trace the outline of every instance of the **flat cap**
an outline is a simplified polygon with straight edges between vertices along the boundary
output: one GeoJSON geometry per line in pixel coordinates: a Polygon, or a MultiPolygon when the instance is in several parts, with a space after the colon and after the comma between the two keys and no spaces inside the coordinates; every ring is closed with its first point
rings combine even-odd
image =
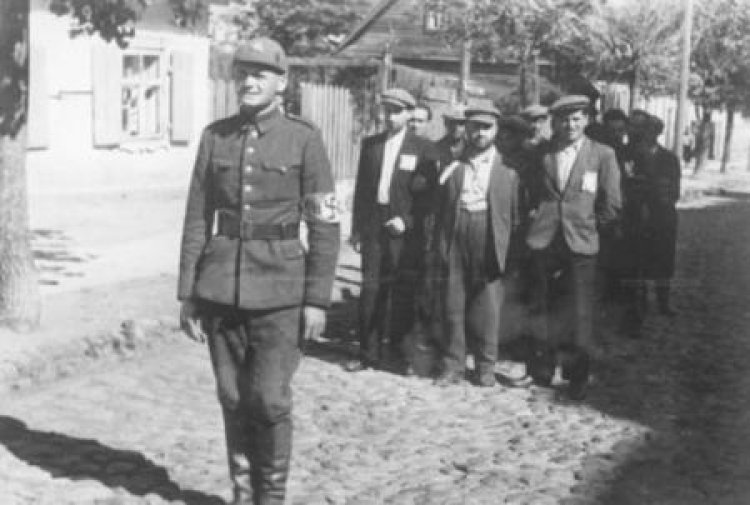
{"type": "Polygon", "coordinates": [[[648,123],[655,135],[660,135],[663,133],[665,126],[664,122],[658,117],[654,115],[649,115],[649,123],[648,123]]]}
{"type": "Polygon", "coordinates": [[[527,107],[520,113],[525,118],[532,120],[549,116],[549,112],[548,108],[539,104],[535,104],[527,107]]]}
{"type": "Polygon", "coordinates": [[[260,65],[281,73],[286,73],[288,68],[287,58],[283,49],[279,43],[269,38],[263,37],[250,40],[238,47],[233,60],[235,64],[242,63],[255,64],[260,65]]]}
{"type": "Polygon", "coordinates": [[[555,102],[552,105],[549,110],[553,114],[558,114],[578,111],[579,110],[588,110],[591,106],[591,101],[588,96],[580,95],[568,95],[560,98],[555,102]]]}
{"type": "Polygon", "coordinates": [[[416,101],[412,95],[406,90],[399,88],[392,88],[382,92],[381,99],[382,103],[387,103],[410,109],[414,108],[416,105],[416,101]]]}
{"type": "Polygon", "coordinates": [[[527,136],[530,136],[533,132],[531,127],[528,122],[521,117],[516,115],[511,116],[505,116],[500,118],[498,122],[498,128],[504,129],[527,136]]]}
{"type": "Polygon", "coordinates": [[[465,110],[463,107],[455,106],[450,109],[443,114],[444,119],[448,120],[457,121],[466,121],[465,110]]]}
{"type": "Polygon", "coordinates": [[[501,114],[497,108],[491,105],[480,105],[467,108],[465,112],[466,120],[468,121],[486,123],[490,124],[499,121],[501,114]]]}

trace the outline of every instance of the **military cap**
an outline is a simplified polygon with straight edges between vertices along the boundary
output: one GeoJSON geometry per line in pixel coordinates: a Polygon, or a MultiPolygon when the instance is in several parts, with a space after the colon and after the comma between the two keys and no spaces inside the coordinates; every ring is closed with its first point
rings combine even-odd
{"type": "Polygon", "coordinates": [[[481,105],[467,108],[465,112],[466,120],[468,121],[486,123],[490,124],[499,121],[501,114],[493,105],[481,105]]]}
{"type": "Polygon", "coordinates": [[[466,121],[465,111],[463,107],[453,107],[444,113],[443,114],[444,119],[454,121],[466,121]]]}
{"type": "Polygon", "coordinates": [[[546,117],[550,114],[548,108],[539,104],[535,104],[525,108],[520,115],[530,120],[534,120],[540,118],[546,117]]]}
{"type": "Polygon", "coordinates": [[[498,128],[505,129],[514,132],[522,134],[529,137],[533,132],[531,127],[526,120],[519,116],[515,115],[513,116],[505,116],[500,118],[498,122],[498,128]]]}
{"type": "Polygon", "coordinates": [[[568,95],[560,98],[555,102],[552,105],[549,110],[553,114],[560,114],[578,111],[581,110],[588,110],[591,106],[591,101],[587,96],[581,95],[568,95]]]}
{"type": "Polygon", "coordinates": [[[269,38],[264,37],[251,40],[241,45],[234,54],[234,64],[247,63],[260,65],[281,73],[287,73],[288,65],[286,55],[279,43],[269,38]]]}
{"type": "Polygon", "coordinates": [[[399,88],[392,88],[382,92],[381,99],[382,103],[386,103],[391,104],[409,109],[413,109],[416,105],[416,101],[412,95],[406,90],[399,88]]]}

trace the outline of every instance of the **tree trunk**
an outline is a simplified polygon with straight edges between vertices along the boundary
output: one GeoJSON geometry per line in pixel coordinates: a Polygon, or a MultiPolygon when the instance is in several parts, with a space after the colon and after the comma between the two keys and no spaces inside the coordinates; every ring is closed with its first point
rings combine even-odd
{"type": "Polygon", "coordinates": [[[734,126],[735,106],[731,103],[727,105],[727,118],[722,157],[720,172],[726,174],[731,154],[731,145],[734,126]]]}
{"type": "Polygon", "coordinates": [[[26,122],[28,110],[28,38],[29,0],[4,1],[0,1],[0,57],[3,61],[0,84],[1,111],[0,118],[0,325],[19,331],[27,331],[39,326],[41,301],[38,283],[38,274],[34,264],[30,240],[25,163],[26,159],[26,122]]]}
{"type": "Polygon", "coordinates": [[[638,65],[636,64],[634,69],[632,78],[630,83],[629,112],[631,113],[635,110],[640,96],[641,82],[640,70],[638,65]]]}
{"type": "Polygon", "coordinates": [[[28,212],[25,163],[26,147],[26,127],[14,137],[0,135],[0,325],[19,331],[28,331],[37,327],[40,319],[41,301],[38,283],[38,274],[34,263],[30,240],[28,212]]]}

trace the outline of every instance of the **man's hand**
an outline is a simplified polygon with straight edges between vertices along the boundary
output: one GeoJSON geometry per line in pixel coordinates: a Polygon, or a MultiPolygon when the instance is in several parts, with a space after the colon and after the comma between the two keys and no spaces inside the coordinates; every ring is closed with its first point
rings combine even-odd
{"type": "Polygon", "coordinates": [[[348,241],[353,250],[357,253],[361,253],[361,246],[362,242],[361,237],[358,233],[355,233],[350,236],[348,241]]]}
{"type": "Polygon", "coordinates": [[[186,300],[182,302],[180,316],[180,326],[184,333],[191,339],[199,343],[204,343],[208,339],[202,328],[200,319],[198,315],[198,311],[196,303],[191,300],[186,300]]]}
{"type": "Polygon", "coordinates": [[[319,339],[325,327],[326,321],[326,311],[321,308],[313,306],[303,306],[303,341],[318,340],[319,339]]]}
{"type": "Polygon", "coordinates": [[[385,226],[389,233],[396,236],[400,235],[404,233],[406,228],[404,221],[399,217],[394,217],[385,223],[385,226]]]}

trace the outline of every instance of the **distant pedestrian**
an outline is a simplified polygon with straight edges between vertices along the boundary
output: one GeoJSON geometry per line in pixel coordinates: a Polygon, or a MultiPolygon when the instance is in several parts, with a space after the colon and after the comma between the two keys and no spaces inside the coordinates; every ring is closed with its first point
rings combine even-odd
{"type": "Polygon", "coordinates": [[[240,46],[234,57],[233,70],[240,108],[237,114],[209,125],[202,135],[190,187],[182,237],[178,297],[182,301],[181,326],[191,338],[202,341],[207,339],[223,413],[230,474],[234,493],[232,505],[283,504],[292,450],[292,394],[290,384],[300,360],[300,342],[319,336],[326,322],[339,246],[339,235],[332,173],[319,131],[303,119],[282,114],[276,98],[286,85],[287,63],[283,48],[271,39],[259,38],[240,46]],[[300,240],[300,220],[307,223],[309,249],[306,253],[300,240]]]}
{"type": "Polygon", "coordinates": [[[519,221],[517,206],[518,176],[504,164],[502,156],[495,147],[495,143],[500,113],[493,107],[467,109],[467,147],[459,162],[441,172],[436,223],[436,242],[441,258],[441,263],[446,266],[444,297],[445,339],[442,371],[436,384],[445,385],[456,384],[464,379],[467,353],[473,354],[477,384],[486,387],[495,386],[494,366],[497,358],[501,308],[503,304],[505,266],[512,233],[519,221]]]}
{"type": "Polygon", "coordinates": [[[627,216],[634,216],[635,223],[629,224],[630,234],[634,243],[630,256],[637,263],[631,267],[631,275],[635,278],[636,300],[641,316],[645,314],[647,303],[646,281],[651,280],[655,281],[658,309],[662,314],[671,315],[675,313],[671,303],[671,292],[670,279],[674,276],[678,217],[676,207],[680,194],[681,167],[678,157],[659,144],[658,139],[663,131],[664,125],[660,118],[650,115],[641,123],[635,123],[642,129],[642,133],[636,136],[637,141],[634,147],[634,188],[629,191],[632,202],[629,206],[627,216]]]}
{"type": "Polygon", "coordinates": [[[415,372],[407,354],[408,346],[407,337],[413,329],[415,321],[415,298],[425,266],[426,235],[425,228],[437,174],[437,164],[434,144],[409,130],[407,123],[415,106],[415,99],[406,90],[395,88],[382,93],[382,103],[385,115],[386,131],[363,139],[355,187],[350,243],[362,256],[362,285],[360,299],[358,328],[360,345],[358,358],[345,364],[345,368],[350,371],[389,366],[399,372],[409,375],[415,372]]]}
{"type": "Polygon", "coordinates": [[[557,351],[566,350],[567,358],[563,364],[563,377],[569,379],[569,396],[578,401],[586,396],[592,357],[596,345],[594,319],[596,256],[599,251],[600,233],[605,233],[616,225],[620,211],[620,175],[614,151],[610,148],[587,138],[584,133],[589,118],[590,100],[584,96],[571,95],[559,99],[550,109],[552,115],[553,139],[544,148],[540,173],[534,190],[537,207],[527,235],[527,243],[533,254],[535,275],[532,321],[537,350],[529,365],[529,373],[540,385],[549,385],[554,375],[557,351]]]}

